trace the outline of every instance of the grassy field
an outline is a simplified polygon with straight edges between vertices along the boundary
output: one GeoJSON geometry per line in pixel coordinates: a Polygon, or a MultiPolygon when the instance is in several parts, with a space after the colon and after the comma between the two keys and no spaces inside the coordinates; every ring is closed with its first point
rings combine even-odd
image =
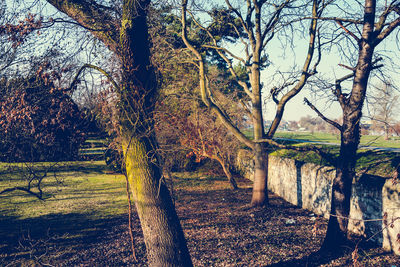
{"type": "MultiPolygon", "coordinates": [[[[364,149],[359,149],[357,156],[356,170],[358,174],[363,173],[385,177],[392,177],[400,161],[400,155],[397,153],[377,151],[373,151],[364,149]]],[[[300,152],[293,150],[288,150],[284,149],[273,151],[270,155],[282,157],[291,158],[301,162],[304,162],[327,166],[335,166],[336,159],[339,154],[339,146],[318,145],[326,153],[323,156],[311,150],[307,152],[300,152]]],[[[300,144],[296,144],[296,146],[306,146],[306,144],[302,143],[300,144]]]]}
{"type": "MultiPolygon", "coordinates": [[[[356,170],[358,172],[365,172],[372,175],[376,175],[386,177],[391,177],[396,167],[400,162],[400,157],[399,153],[382,151],[375,151],[366,149],[361,147],[358,151],[358,156],[356,170]]],[[[335,166],[335,162],[336,158],[339,154],[339,146],[335,145],[325,145],[312,144],[322,149],[326,152],[326,157],[323,157],[311,150],[308,152],[298,152],[294,150],[280,150],[272,152],[272,155],[295,159],[299,161],[317,164],[327,166],[335,166]]],[[[295,139],[309,141],[314,141],[326,143],[339,144],[340,140],[338,136],[332,134],[324,133],[296,132],[277,132],[274,138],[280,138],[295,139]]],[[[381,147],[400,148],[400,137],[397,137],[391,140],[385,140],[380,136],[361,136],[361,146],[372,146],[381,147]]],[[[310,144],[307,142],[288,142],[293,145],[298,146],[306,146],[310,144]]],[[[252,136],[252,131],[245,131],[246,135],[250,137],[252,136]]]]}
{"type": "MultiPolygon", "coordinates": [[[[121,175],[110,175],[103,161],[87,162],[62,162],[57,165],[49,172],[49,176],[43,180],[44,195],[45,201],[38,200],[34,197],[20,191],[15,191],[11,193],[0,196],[1,200],[0,212],[8,214],[10,216],[21,219],[58,214],[68,214],[74,210],[80,210],[88,216],[92,216],[99,218],[121,214],[126,211],[125,178],[121,175]]],[[[13,164],[11,173],[9,170],[11,164],[1,163],[0,168],[0,191],[8,187],[23,186],[24,182],[20,180],[20,176],[25,167],[23,164],[13,164]]],[[[50,163],[38,163],[35,168],[42,169],[44,164],[50,163]]]]}
{"type": "MultiPolygon", "coordinates": [[[[307,132],[290,132],[287,131],[283,132],[277,132],[273,137],[278,138],[297,139],[307,141],[312,141],[339,144],[340,142],[340,137],[341,136],[327,133],[313,132],[315,133],[307,132]]],[[[384,136],[363,135],[361,136],[360,145],[363,146],[388,147],[389,148],[400,148],[400,136],[393,137],[389,140],[384,140],[384,136]]],[[[252,138],[253,134],[251,130],[245,130],[245,135],[252,138]]]]}
{"type": "MultiPolygon", "coordinates": [[[[305,132],[277,132],[275,135],[276,138],[301,139],[299,140],[314,141],[332,143],[340,143],[340,136],[327,133],[321,133],[313,132],[315,133],[305,132]]],[[[383,136],[378,136],[363,135],[361,138],[360,145],[365,146],[385,147],[396,148],[400,148],[400,137],[394,137],[389,140],[384,140],[383,136]]]]}

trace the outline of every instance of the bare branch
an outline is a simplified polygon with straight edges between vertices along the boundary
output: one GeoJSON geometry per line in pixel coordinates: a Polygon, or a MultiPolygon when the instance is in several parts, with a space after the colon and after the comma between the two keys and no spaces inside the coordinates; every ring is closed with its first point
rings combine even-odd
{"type": "Polygon", "coordinates": [[[352,32],[345,27],[342,23],[341,21],[336,21],[337,24],[348,34],[356,40],[357,44],[361,43],[360,42],[360,39],[352,32]]]}
{"type": "Polygon", "coordinates": [[[239,79],[239,78],[233,67],[231,60],[227,58],[225,54],[222,51],[228,54],[234,58],[240,61],[245,65],[246,61],[243,59],[233,54],[232,52],[225,48],[219,47],[216,39],[208,29],[204,27],[195,19],[193,15],[192,14],[192,18],[196,25],[206,32],[213,41],[214,45],[202,45],[203,47],[215,49],[216,51],[223,60],[227,63],[229,71],[238,83],[244,90],[247,95],[253,100],[254,96],[250,90],[247,84],[239,79]]]}
{"type": "Polygon", "coordinates": [[[235,136],[237,138],[249,147],[253,149],[255,144],[247,137],[236,127],[225,113],[221,110],[219,106],[212,101],[209,96],[209,88],[207,88],[207,82],[205,69],[205,65],[203,57],[199,51],[190,43],[187,37],[187,24],[186,20],[187,6],[187,0],[182,0],[182,16],[181,20],[182,26],[182,38],[185,44],[188,48],[194,55],[198,61],[199,73],[199,83],[202,99],[205,105],[212,111],[216,114],[221,121],[235,136]]]}
{"type": "Polygon", "coordinates": [[[334,121],[329,119],[322,114],[307,98],[304,98],[304,102],[313,110],[316,112],[318,116],[328,123],[335,127],[339,130],[341,131],[342,130],[342,126],[338,123],[334,121]]]}
{"type": "Polygon", "coordinates": [[[396,28],[400,25],[400,17],[390,23],[387,28],[384,29],[376,38],[375,42],[373,43],[375,47],[377,45],[383,40],[396,28]]]}
{"type": "Polygon", "coordinates": [[[346,101],[346,97],[343,93],[342,90],[341,83],[349,79],[354,77],[355,73],[353,72],[335,81],[335,88],[333,91],[334,94],[342,107],[344,107],[346,101]]]}
{"type": "Polygon", "coordinates": [[[90,30],[92,34],[101,40],[109,49],[118,54],[119,32],[118,24],[110,13],[109,8],[91,1],[85,1],[69,0],[65,1],[57,0],[47,0],[47,2],[54,6],[57,9],[73,19],[80,25],[90,30]]]}
{"type": "Polygon", "coordinates": [[[375,32],[377,36],[382,30],[385,25],[386,20],[388,15],[390,14],[393,9],[392,2],[391,4],[387,6],[383,13],[379,16],[379,20],[378,21],[375,25],[375,32]]]}
{"type": "MultiPolygon", "coordinates": [[[[298,94],[305,85],[308,79],[313,73],[309,72],[310,65],[314,54],[317,29],[317,19],[313,19],[311,22],[309,32],[310,37],[309,42],[308,50],[306,56],[302,70],[302,73],[298,81],[295,86],[284,95],[280,100],[277,106],[275,117],[269,129],[267,134],[267,138],[272,138],[276,131],[279,125],[282,118],[285,107],[288,101],[298,94]]],[[[313,3],[312,12],[313,16],[316,16],[318,11],[318,1],[314,0],[313,3]]],[[[276,94],[273,93],[272,95],[275,102],[276,102],[276,94]]],[[[314,68],[314,73],[316,72],[314,68]]]]}
{"type": "Polygon", "coordinates": [[[353,71],[353,72],[356,70],[354,69],[356,68],[352,67],[342,64],[337,64],[340,66],[349,70],[353,71]]]}
{"type": "MultiPolygon", "coordinates": [[[[250,0],[246,0],[247,8],[247,12],[246,19],[243,18],[241,14],[237,9],[232,6],[229,0],[225,0],[225,2],[231,12],[233,12],[238,18],[243,28],[247,34],[251,43],[254,42],[254,35],[251,26],[251,17],[254,9],[251,5],[251,4],[250,0]]],[[[249,57],[248,49],[248,45],[246,43],[245,47],[246,45],[247,56],[249,57]]]]}
{"type": "Polygon", "coordinates": [[[80,74],[87,68],[91,68],[96,70],[100,72],[106,76],[113,85],[114,86],[116,90],[120,91],[120,87],[115,81],[111,75],[103,69],[97,66],[90,64],[84,64],[79,70],[73,80],[68,90],[72,90],[76,85],[78,83],[80,74]]]}
{"type": "MultiPolygon", "coordinates": [[[[250,56],[249,51],[249,47],[248,43],[244,40],[239,31],[236,25],[232,23],[229,23],[229,25],[231,25],[234,29],[236,33],[239,37],[240,40],[244,46],[245,50],[244,48],[245,52],[247,61],[249,61],[251,57],[250,56]]],[[[243,63],[246,64],[246,62],[243,63]]]]}
{"type": "MultiPolygon", "coordinates": [[[[287,0],[283,3],[282,3],[277,7],[276,8],[274,13],[266,24],[265,28],[262,34],[261,41],[263,43],[268,33],[272,31],[273,32],[275,27],[279,20],[280,16],[280,15],[283,10],[287,5],[290,1],[291,0],[287,0]]],[[[271,38],[267,39],[270,40],[271,38]]]]}
{"type": "MultiPolygon", "coordinates": [[[[228,54],[232,57],[236,59],[244,64],[246,64],[246,61],[242,58],[237,56],[227,49],[225,48],[214,45],[205,45],[207,44],[201,46],[204,46],[202,47],[214,49],[218,51],[219,49],[219,51],[223,51],[228,54]]],[[[215,40],[214,37],[213,39],[215,40]]]]}
{"type": "Polygon", "coordinates": [[[305,19],[316,19],[325,21],[329,21],[345,23],[351,23],[357,25],[361,25],[363,24],[363,20],[358,20],[345,18],[335,17],[326,17],[315,16],[311,17],[305,17],[305,19]]]}

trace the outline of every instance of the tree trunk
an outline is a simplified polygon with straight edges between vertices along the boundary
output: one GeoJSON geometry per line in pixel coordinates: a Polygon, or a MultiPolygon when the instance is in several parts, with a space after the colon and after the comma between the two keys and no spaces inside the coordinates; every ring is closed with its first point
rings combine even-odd
{"type": "Polygon", "coordinates": [[[265,138],[263,117],[262,112],[261,87],[260,84],[260,71],[259,62],[260,54],[258,48],[254,53],[254,61],[252,65],[250,79],[254,97],[252,102],[253,108],[252,114],[253,116],[254,138],[255,143],[253,150],[255,161],[254,178],[251,205],[256,206],[263,206],[268,205],[268,192],[267,187],[268,165],[268,155],[266,152],[266,145],[263,143],[258,143],[257,141],[265,138]]]}
{"type": "Polygon", "coordinates": [[[157,94],[157,83],[154,71],[150,63],[150,47],[147,22],[147,8],[150,2],[145,0],[139,1],[124,0],[122,20],[120,32],[120,56],[122,63],[122,80],[119,95],[119,119],[122,144],[124,152],[126,173],[131,187],[132,195],[140,220],[147,251],[147,256],[150,266],[192,266],[189,253],[181,226],[168,190],[162,179],[162,170],[157,152],[158,148],[154,132],[154,121],[153,116],[157,94]]]}
{"type": "Polygon", "coordinates": [[[220,164],[221,165],[226,176],[231,185],[234,190],[238,189],[238,186],[235,179],[230,171],[229,166],[225,160],[220,158],[217,158],[217,160],[220,164]]]}
{"type": "Polygon", "coordinates": [[[192,266],[192,264],[182,229],[168,190],[165,184],[161,178],[161,170],[158,164],[157,157],[154,152],[154,147],[156,147],[155,139],[151,137],[124,139],[124,147],[126,163],[126,170],[133,195],[133,199],[137,209],[141,224],[147,251],[147,256],[150,266],[192,266]]]}
{"type": "Polygon", "coordinates": [[[352,187],[352,182],[355,175],[355,170],[357,151],[360,139],[360,122],[362,114],[362,109],[366,94],[369,76],[372,68],[372,59],[374,51],[374,45],[372,45],[376,2],[375,0],[365,0],[364,21],[362,37],[359,44],[359,53],[357,65],[355,70],[351,93],[347,98],[342,94],[339,101],[343,110],[343,124],[341,130],[341,147],[336,169],[336,176],[333,182],[332,190],[331,213],[328,224],[327,232],[321,249],[333,251],[337,251],[340,246],[348,243],[348,233],[347,229],[350,210],[350,202],[352,187]]]}
{"type": "Polygon", "coordinates": [[[265,146],[262,144],[256,144],[254,154],[255,163],[253,188],[251,204],[254,206],[261,206],[268,205],[269,200],[268,199],[268,190],[267,186],[268,170],[268,155],[265,151],[265,146]]]}
{"type": "Polygon", "coordinates": [[[384,127],[385,133],[384,140],[389,140],[389,135],[390,129],[388,124],[388,120],[385,120],[385,124],[384,127]]]}
{"type": "Polygon", "coordinates": [[[147,10],[151,0],[122,0],[122,17],[119,27],[117,21],[108,8],[98,4],[94,1],[62,0],[46,0],[53,6],[88,29],[95,37],[99,39],[112,51],[118,56],[122,64],[120,85],[113,83],[117,87],[119,116],[118,121],[122,144],[124,151],[124,159],[127,175],[143,231],[150,266],[192,266],[190,257],[182,229],[169,193],[165,184],[161,182],[161,171],[157,151],[158,147],[154,135],[154,126],[153,115],[157,94],[157,83],[153,68],[150,63],[150,46],[147,21],[147,10]]]}
{"type": "Polygon", "coordinates": [[[352,182],[355,175],[356,155],[357,149],[359,142],[359,124],[353,125],[348,121],[348,117],[345,115],[343,126],[348,126],[342,131],[341,138],[341,146],[336,171],[336,175],[333,181],[332,188],[331,211],[328,224],[328,228],[322,247],[323,250],[327,250],[334,251],[348,242],[348,233],[347,235],[348,220],[350,212],[350,203],[352,187],[352,182]]]}

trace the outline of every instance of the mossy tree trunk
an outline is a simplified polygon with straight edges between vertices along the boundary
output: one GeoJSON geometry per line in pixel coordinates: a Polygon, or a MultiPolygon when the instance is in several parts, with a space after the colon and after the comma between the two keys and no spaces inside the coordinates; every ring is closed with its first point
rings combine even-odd
{"type": "Polygon", "coordinates": [[[154,153],[155,139],[149,136],[141,138],[126,138],[123,145],[125,153],[126,170],[130,185],[135,205],[139,216],[147,250],[147,256],[150,266],[192,266],[190,256],[187,248],[185,239],[173,203],[166,185],[161,179],[161,170],[159,167],[156,155],[154,153]]]}
{"type": "Polygon", "coordinates": [[[157,151],[158,147],[154,134],[154,124],[153,115],[157,94],[157,84],[154,71],[150,63],[149,39],[146,18],[146,11],[149,1],[124,1],[123,12],[120,34],[122,69],[122,88],[120,95],[121,134],[123,141],[126,171],[131,188],[133,197],[141,223],[146,245],[148,258],[150,266],[188,266],[192,265],[183,232],[168,190],[162,179],[162,171],[157,151]]]}
{"type": "Polygon", "coordinates": [[[133,198],[140,220],[146,246],[149,266],[193,266],[181,226],[168,190],[162,178],[162,169],[157,152],[158,146],[155,137],[153,115],[157,94],[158,86],[153,68],[150,62],[150,46],[147,21],[147,9],[151,0],[123,0],[122,19],[119,26],[109,13],[109,9],[93,1],[63,0],[48,0],[52,5],[92,31],[95,36],[105,43],[120,59],[122,64],[120,85],[118,89],[119,103],[118,102],[120,130],[124,155],[124,163],[133,198]]]}

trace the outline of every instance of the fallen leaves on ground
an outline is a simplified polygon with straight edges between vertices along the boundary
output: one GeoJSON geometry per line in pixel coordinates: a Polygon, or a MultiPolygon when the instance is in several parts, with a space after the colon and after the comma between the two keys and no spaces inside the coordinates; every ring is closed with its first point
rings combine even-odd
{"type": "MultiPolygon", "coordinates": [[[[195,177],[185,178],[175,174],[174,182],[175,184],[174,197],[177,210],[185,234],[194,266],[353,266],[354,250],[350,248],[347,252],[341,255],[323,255],[317,253],[326,232],[327,220],[292,205],[273,194],[269,194],[270,202],[268,207],[250,207],[251,191],[251,182],[243,180],[239,182],[241,189],[233,191],[229,187],[229,183],[222,179],[199,179],[195,177]]],[[[135,263],[130,255],[130,242],[127,230],[127,216],[120,216],[101,224],[101,234],[94,238],[82,241],[78,248],[72,251],[58,249],[56,253],[49,249],[47,256],[41,259],[43,263],[59,266],[146,266],[145,249],[138,218],[134,217],[136,252],[140,261],[135,263]]],[[[392,266],[400,263],[399,257],[385,252],[378,248],[362,249],[358,248],[357,264],[364,266],[392,266]]],[[[29,260],[19,258],[19,263],[26,265],[32,261],[41,263],[32,256],[29,260]]]]}

